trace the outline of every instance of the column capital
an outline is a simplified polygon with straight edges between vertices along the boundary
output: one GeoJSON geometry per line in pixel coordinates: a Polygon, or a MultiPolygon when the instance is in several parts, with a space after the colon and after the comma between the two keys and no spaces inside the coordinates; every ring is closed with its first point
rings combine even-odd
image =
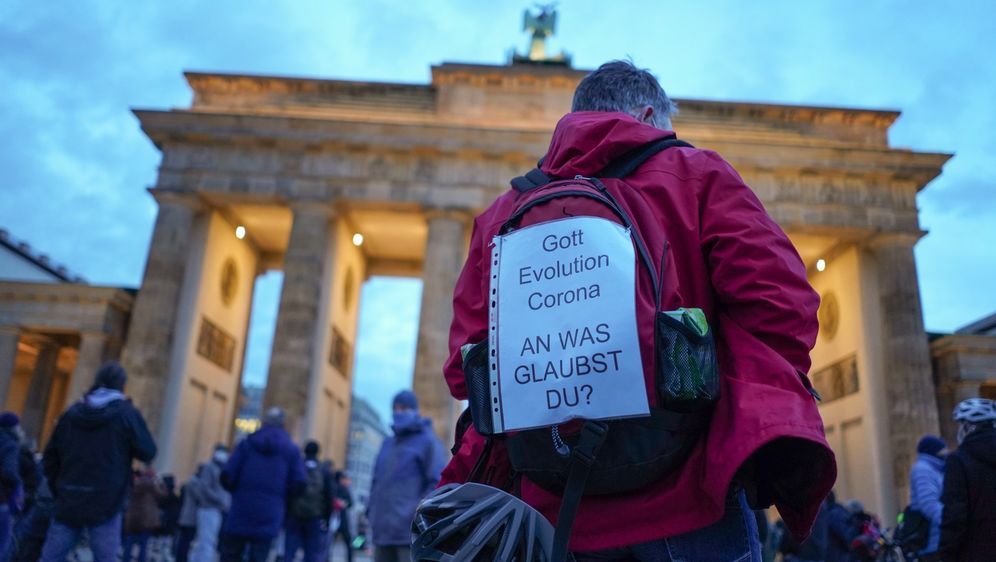
{"type": "Polygon", "coordinates": [[[447,219],[460,222],[466,224],[470,224],[473,220],[474,216],[472,212],[466,209],[453,207],[431,206],[427,206],[423,208],[423,214],[427,222],[437,219],[447,219]]]}
{"type": "Polygon", "coordinates": [[[294,215],[304,214],[315,215],[322,215],[326,216],[330,219],[334,219],[339,215],[339,211],[336,206],[326,201],[318,200],[292,200],[287,203],[287,206],[294,215]]]}
{"type": "Polygon", "coordinates": [[[885,248],[899,246],[912,248],[922,238],[928,233],[925,231],[903,231],[899,232],[884,232],[873,235],[864,241],[864,245],[873,251],[885,248]]]}
{"type": "Polygon", "coordinates": [[[196,193],[162,189],[163,188],[149,188],[149,192],[160,206],[169,205],[184,207],[195,213],[206,209],[208,206],[196,193]]]}

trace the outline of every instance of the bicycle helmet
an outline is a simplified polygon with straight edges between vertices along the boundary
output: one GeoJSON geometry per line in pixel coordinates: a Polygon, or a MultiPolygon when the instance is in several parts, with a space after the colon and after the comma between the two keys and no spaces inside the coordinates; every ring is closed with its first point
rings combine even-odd
{"type": "Polygon", "coordinates": [[[468,562],[472,561],[549,562],[551,558],[554,530],[552,526],[541,514],[519,499],[498,489],[478,483],[449,484],[436,490],[420,503],[412,523],[412,560],[420,562],[468,562]]]}
{"type": "Polygon", "coordinates": [[[970,398],[959,403],[954,410],[953,416],[954,421],[961,423],[980,423],[996,421],[996,404],[992,399],[976,398],[970,398]]]}

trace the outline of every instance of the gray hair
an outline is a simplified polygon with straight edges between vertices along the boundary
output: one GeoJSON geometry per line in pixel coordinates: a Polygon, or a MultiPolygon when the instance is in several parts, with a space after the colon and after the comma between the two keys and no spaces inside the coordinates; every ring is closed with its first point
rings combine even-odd
{"type": "Polygon", "coordinates": [[[667,95],[655,76],[649,70],[637,68],[631,61],[615,60],[603,64],[596,70],[585,77],[576,88],[573,99],[572,111],[597,111],[630,113],[647,105],[653,107],[654,113],[652,117],[653,125],[659,127],[669,124],[670,117],[677,114],[677,106],[667,95]]]}

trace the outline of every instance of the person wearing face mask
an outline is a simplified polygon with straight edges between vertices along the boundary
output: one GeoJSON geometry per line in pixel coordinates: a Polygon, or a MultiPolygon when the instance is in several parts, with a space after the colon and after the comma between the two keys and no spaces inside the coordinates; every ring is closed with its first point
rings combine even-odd
{"type": "Polygon", "coordinates": [[[413,392],[406,390],[398,393],[393,400],[393,435],[384,440],[375,464],[370,496],[368,514],[375,551],[375,562],[407,562],[410,558],[411,524],[419,501],[436,487],[445,462],[442,444],[432,430],[431,421],[419,415],[417,398],[413,392]]]}
{"type": "Polygon", "coordinates": [[[224,514],[228,512],[231,502],[231,494],[223,488],[221,482],[221,473],[229,456],[227,446],[218,443],[215,448],[210,461],[203,466],[196,476],[198,480],[198,504],[196,516],[196,534],[195,543],[189,559],[193,562],[212,562],[215,557],[221,525],[224,514]]]}

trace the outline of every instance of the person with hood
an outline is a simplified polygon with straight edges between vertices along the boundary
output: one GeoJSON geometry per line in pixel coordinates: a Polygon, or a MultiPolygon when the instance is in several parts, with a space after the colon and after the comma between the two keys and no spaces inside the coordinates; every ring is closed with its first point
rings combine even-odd
{"type": "MultiPolygon", "coordinates": [[[[836,477],[836,461],[826,439],[813,388],[807,377],[818,330],[819,297],[808,281],[806,267],[794,246],[736,170],[715,152],[677,144],[670,117],[676,109],[653,74],[627,61],[611,61],[581,79],[574,93],[572,111],[559,120],[540,166],[522,178],[566,179],[585,183],[614,164],[670,141],[671,148],[656,152],[625,177],[600,181],[643,238],[636,282],[641,304],[680,314],[697,308],[709,328],[720,376],[718,397],[706,429],[677,467],[634,492],[581,496],[568,546],[579,558],[667,560],[667,550],[677,558],[700,559],[706,551],[716,559],[759,559],[760,547],[752,511],[775,504],[789,530],[801,540],[806,537],[836,477]],[[644,271],[664,274],[659,287],[650,287],[644,271]]],[[[474,220],[468,257],[454,289],[452,321],[444,375],[454,399],[469,399],[463,366],[463,350],[488,340],[493,240],[528,197],[525,182],[519,181],[474,220]]],[[[490,455],[481,474],[511,475],[511,467],[504,443],[487,440],[472,426],[463,433],[441,483],[467,482],[487,447],[490,455]]],[[[646,313],[636,329],[649,407],[664,409],[654,389],[655,321],[646,313]]],[[[516,478],[521,498],[552,521],[557,520],[563,497],[554,489],[521,475],[516,478]]],[[[552,220],[568,216],[618,217],[591,197],[566,198],[535,210],[552,220]]]]}
{"type": "Polygon", "coordinates": [[[441,470],[445,462],[443,455],[443,446],[431,428],[431,419],[420,417],[416,395],[407,389],[398,393],[393,400],[393,435],[384,440],[375,462],[368,511],[376,562],[406,562],[410,560],[411,526],[418,502],[438,485],[441,470]]]}
{"type": "Polygon", "coordinates": [[[224,515],[229,511],[231,503],[231,494],[222,486],[221,475],[229,456],[227,446],[218,443],[214,449],[211,460],[203,465],[195,477],[198,481],[198,490],[196,514],[196,536],[194,546],[190,556],[191,562],[213,562],[217,549],[219,535],[224,515]]]}
{"type": "Polygon", "coordinates": [[[0,417],[0,560],[5,560],[6,554],[11,544],[14,522],[14,516],[23,493],[19,467],[19,460],[20,440],[16,430],[19,425],[19,418],[11,412],[4,412],[0,417]]]}
{"type": "Polygon", "coordinates": [[[939,436],[925,435],[919,442],[917,448],[917,457],[912,467],[910,477],[911,497],[911,507],[922,514],[929,523],[928,539],[925,547],[918,553],[922,556],[932,554],[937,551],[940,539],[940,526],[943,507],[941,496],[943,488],[944,460],[947,450],[947,443],[939,436]]]}
{"type": "Polygon", "coordinates": [[[323,527],[331,515],[334,496],[334,484],[331,472],[325,468],[318,458],[320,447],[316,441],[312,440],[306,443],[304,451],[306,474],[306,486],[291,502],[285,522],[284,549],[284,560],[293,562],[299,549],[303,550],[305,562],[318,562],[322,556],[325,534],[323,527]]]}
{"type": "Polygon", "coordinates": [[[302,491],[306,483],[305,466],[299,450],[284,428],[285,414],[279,407],[272,407],[265,413],[262,427],[239,443],[222,471],[222,485],[232,494],[229,514],[223,524],[220,550],[222,562],[241,562],[246,555],[250,562],[262,562],[267,559],[273,540],[279,535],[284,519],[288,500],[302,491]]]}
{"type": "Polygon", "coordinates": [[[957,437],[959,446],[956,451],[947,456],[945,465],[941,501],[943,505],[940,531],[939,558],[945,562],[980,562],[993,560],[996,549],[996,403],[991,399],[973,398],[962,401],[955,409],[953,416],[959,427],[957,437]]]}
{"type": "Polygon", "coordinates": [[[95,562],[115,562],[121,543],[122,514],[131,484],[133,460],[149,463],[156,455],[156,445],[141,414],[123,393],[128,375],[118,362],[112,361],[99,367],[92,389],[59,419],[44,452],[42,463],[44,474],[55,500],[53,516],[42,551],[42,561],[47,562],[63,562],[86,529],[95,562]]]}

